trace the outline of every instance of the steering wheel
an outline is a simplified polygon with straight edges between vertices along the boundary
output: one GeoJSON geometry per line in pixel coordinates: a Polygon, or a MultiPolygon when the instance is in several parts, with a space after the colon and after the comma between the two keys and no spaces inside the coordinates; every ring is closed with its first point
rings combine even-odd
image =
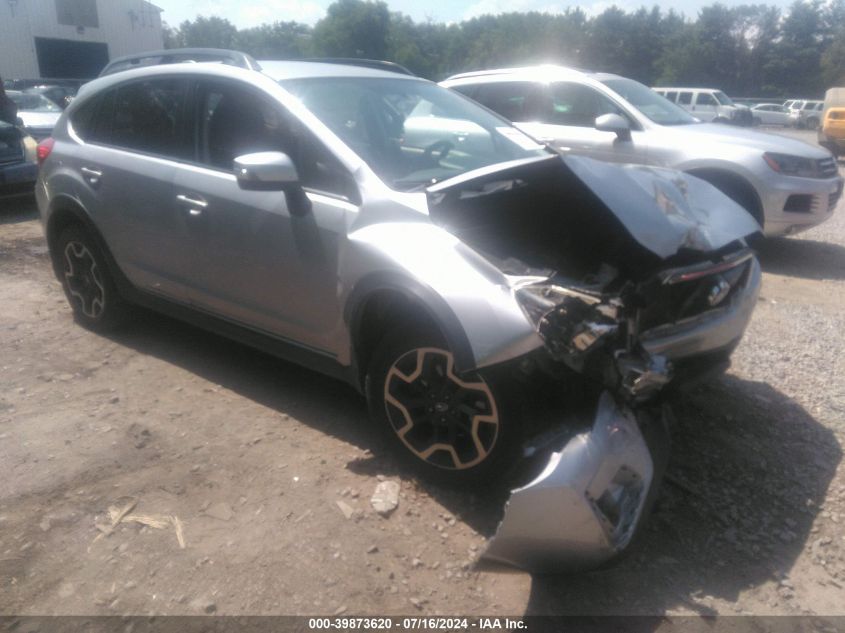
{"type": "Polygon", "coordinates": [[[444,140],[440,140],[427,147],[424,152],[424,158],[428,161],[432,161],[439,164],[454,148],[454,144],[449,141],[444,140]]]}

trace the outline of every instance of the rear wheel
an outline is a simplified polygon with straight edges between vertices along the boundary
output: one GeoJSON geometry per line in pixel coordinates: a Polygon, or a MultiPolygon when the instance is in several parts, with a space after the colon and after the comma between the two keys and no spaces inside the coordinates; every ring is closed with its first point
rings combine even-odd
{"type": "Polygon", "coordinates": [[[114,329],[126,319],[127,306],[119,295],[117,288],[109,272],[105,258],[95,239],[79,225],[73,225],[64,229],[57,240],[55,255],[59,260],[60,280],[77,322],[93,330],[104,331],[114,329]]]}
{"type": "Polygon", "coordinates": [[[812,130],[816,130],[818,127],[819,123],[818,119],[814,118],[811,118],[807,119],[806,124],[807,129],[812,130]]]}
{"type": "Polygon", "coordinates": [[[456,371],[454,355],[439,335],[401,328],[387,334],[375,353],[367,379],[367,389],[371,415],[387,436],[387,440],[403,463],[422,476],[449,484],[480,483],[494,479],[507,469],[509,459],[518,447],[517,434],[505,387],[496,379],[473,372],[459,375],[456,371]]]}

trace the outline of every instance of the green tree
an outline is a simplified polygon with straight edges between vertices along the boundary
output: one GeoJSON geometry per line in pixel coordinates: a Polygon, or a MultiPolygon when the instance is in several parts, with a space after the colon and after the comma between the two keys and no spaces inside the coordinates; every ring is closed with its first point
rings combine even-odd
{"type": "Polygon", "coordinates": [[[185,46],[182,40],[181,31],[177,28],[175,29],[165,22],[163,22],[162,25],[164,48],[167,49],[179,48],[185,46]]]}
{"type": "Polygon", "coordinates": [[[763,74],[767,89],[773,91],[777,89],[785,94],[806,97],[819,96],[823,89],[823,83],[821,77],[821,58],[824,27],[819,0],[807,1],[795,0],[781,26],[780,38],[775,42],[768,60],[763,67],[763,74]]]}
{"type": "Polygon", "coordinates": [[[234,48],[237,34],[237,28],[226,19],[215,16],[209,17],[199,16],[193,21],[183,21],[179,28],[179,40],[182,46],[189,47],[206,47],[230,49],[234,48]]]}
{"type": "Polygon", "coordinates": [[[258,59],[294,59],[303,57],[308,55],[311,47],[311,28],[306,24],[290,21],[263,25],[238,31],[235,39],[236,47],[258,59]]]}
{"type": "Polygon", "coordinates": [[[312,42],[312,49],[317,55],[382,59],[386,59],[388,52],[388,40],[391,20],[387,5],[380,1],[373,2],[361,0],[339,0],[328,7],[327,16],[318,22],[314,28],[312,42]]]}

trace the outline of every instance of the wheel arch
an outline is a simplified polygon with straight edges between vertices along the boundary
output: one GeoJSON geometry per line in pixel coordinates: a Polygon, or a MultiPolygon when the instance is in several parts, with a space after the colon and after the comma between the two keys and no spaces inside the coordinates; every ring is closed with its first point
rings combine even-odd
{"type": "Polygon", "coordinates": [[[52,201],[45,229],[45,234],[48,245],[54,272],[58,278],[61,274],[60,265],[56,250],[56,243],[63,230],[69,226],[74,224],[82,226],[93,238],[106,259],[109,271],[113,276],[115,282],[121,291],[131,286],[114,259],[101,233],[82,205],[72,197],[62,195],[57,197],[52,201]]]}
{"type": "Polygon", "coordinates": [[[685,170],[689,174],[705,180],[733,199],[747,210],[763,228],[765,220],[762,201],[755,187],[743,176],[726,169],[715,167],[699,167],[685,170]],[[738,200],[726,190],[726,188],[733,188],[734,194],[738,193],[742,200],[738,200]]]}
{"type": "Polygon", "coordinates": [[[454,356],[456,370],[462,372],[475,367],[475,357],[468,338],[457,317],[444,299],[429,287],[403,274],[385,272],[372,275],[358,283],[346,303],[344,319],[349,329],[353,356],[353,365],[359,388],[363,387],[372,354],[388,329],[401,323],[417,323],[422,327],[434,327],[442,334],[454,356]]]}

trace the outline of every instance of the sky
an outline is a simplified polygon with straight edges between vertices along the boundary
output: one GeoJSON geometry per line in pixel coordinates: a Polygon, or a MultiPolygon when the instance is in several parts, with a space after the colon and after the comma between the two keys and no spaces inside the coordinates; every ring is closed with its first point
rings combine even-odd
{"type": "MultiPolygon", "coordinates": [[[[406,14],[415,21],[458,22],[485,14],[495,14],[512,11],[528,11],[561,12],[569,8],[581,7],[589,16],[595,15],[614,5],[626,11],[634,10],[644,5],[650,7],[656,5],[666,10],[672,8],[694,19],[701,7],[712,4],[717,0],[587,0],[582,3],[547,0],[386,0],[390,10],[406,14]]],[[[162,20],[173,26],[201,15],[208,17],[215,15],[227,19],[239,28],[244,28],[277,21],[295,21],[313,24],[324,16],[326,8],[333,0],[151,0],[155,4],[163,9],[162,20]]],[[[729,6],[759,2],[786,8],[792,0],[722,0],[722,4],[729,6]]]]}

